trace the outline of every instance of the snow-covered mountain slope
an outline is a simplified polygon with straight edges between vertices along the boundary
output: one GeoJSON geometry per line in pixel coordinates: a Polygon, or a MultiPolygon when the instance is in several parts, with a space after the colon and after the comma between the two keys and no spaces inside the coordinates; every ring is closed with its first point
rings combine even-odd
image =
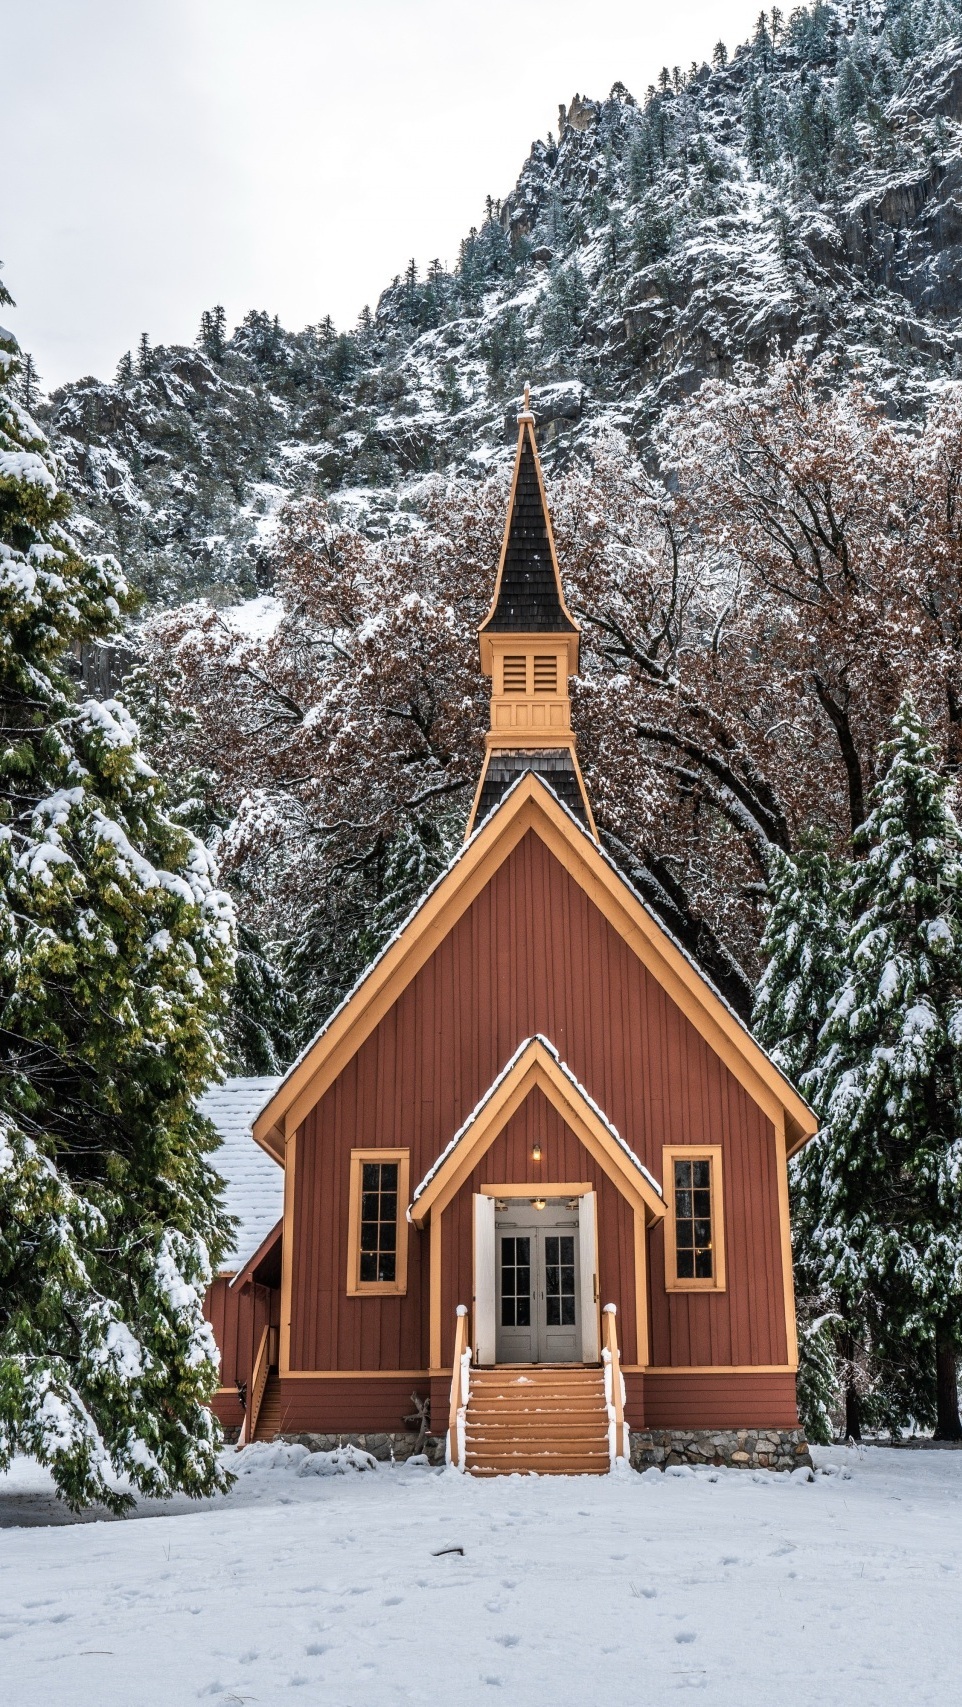
{"type": "Polygon", "coordinates": [[[619,83],[604,102],[579,98],[560,110],[558,135],[535,143],[513,190],[464,241],[455,270],[409,268],[347,334],[327,321],[291,335],[264,313],[251,313],[230,338],[217,309],[206,315],[197,347],[149,348],[123,360],[112,384],[86,378],[55,393],[46,412],[93,541],[116,551],[153,601],[170,602],[203,590],[225,600],[262,590],[271,579],[265,541],[273,514],[288,492],[329,492],[382,526],[433,469],[483,472],[507,453],[505,426],[529,377],[548,461],[569,459],[602,422],[616,424],[642,449],[664,404],[744,362],[764,365],[775,353],[837,354],[840,372],[857,364],[894,414],[910,414],[920,395],[962,366],[962,6],[956,0],[852,0],[767,18],[751,44],[682,73],[667,71],[640,102],[619,83]]]}

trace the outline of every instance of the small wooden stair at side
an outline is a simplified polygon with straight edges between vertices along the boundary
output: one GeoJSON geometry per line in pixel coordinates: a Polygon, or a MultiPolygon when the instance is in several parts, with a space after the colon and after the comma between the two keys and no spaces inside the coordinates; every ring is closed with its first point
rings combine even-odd
{"type": "Polygon", "coordinates": [[[238,1444],[244,1445],[254,1441],[273,1441],[281,1430],[281,1398],[277,1363],[278,1355],[278,1331],[276,1326],[264,1326],[255,1360],[247,1400],[247,1409],[238,1444]]]}
{"type": "Polygon", "coordinates": [[[603,1371],[599,1367],[508,1365],[491,1370],[473,1370],[465,1419],[465,1469],[470,1474],[486,1477],[513,1473],[566,1474],[607,1474],[611,1468],[603,1371]]]}

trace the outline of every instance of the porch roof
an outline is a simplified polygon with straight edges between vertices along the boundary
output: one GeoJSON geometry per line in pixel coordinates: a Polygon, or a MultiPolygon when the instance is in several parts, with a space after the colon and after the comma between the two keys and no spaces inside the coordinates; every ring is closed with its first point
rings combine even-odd
{"type": "Polygon", "coordinates": [[[564,1118],[581,1113],[581,1121],[617,1158],[620,1172],[636,1174],[635,1190],[644,1201],[649,1219],[658,1219],[665,1214],[664,1197],[661,1186],[545,1036],[538,1034],[523,1040],[493,1082],[417,1186],[407,1213],[408,1221],[422,1225],[433,1204],[443,1207],[456,1189],[478,1146],[486,1148],[480,1128],[490,1129],[489,1143],[533,1088],[542,1088],[564,1118]],[[479,1139],[479,1145],[472,1144],[473,1135],[479,1139]]]}

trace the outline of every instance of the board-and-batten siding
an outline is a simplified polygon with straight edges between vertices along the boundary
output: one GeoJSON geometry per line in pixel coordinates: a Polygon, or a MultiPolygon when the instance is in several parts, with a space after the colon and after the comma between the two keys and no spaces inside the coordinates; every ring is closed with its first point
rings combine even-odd
{"type": "MultiPolygon", "coordinates": [[[[412,1185],[421,1178],[526,1036],[544,1033],[658,1180],[662,1176],[662,1145],[705,1141],[723,1145],[728,1289],[720,1294],[664,1294],[662,1235],[650,1237],[652,1364],[783,1364],[787,1357],[773,1127],[596,907],[534,833],[528,833],[425,964],[300,1128],[297,1136],[290,1367],[294,1369],[427,1369],[429,1352],[428,1234],[411,1233],[406,1297],[349,1298],[345,1295],[350,1149],[379,1143],[410,1148],[412,1185]]],[[[470,1224],[453,1204],[444,1219],[458,1219],[458,1238],[446,1238],[443,1280],[443,1359],[451,1360],[455,1305],[470,1275],[470,1224]]],[[[614,1301],[626,1311],[632,1259],[629,1252],[614,1301]]],[[[557,1178],[561,1163],[547,1146],[540,1178],[557,1178]]],[[[603,1251],[612,1234],[601,1202],[598,1231],[603,1251]]]]}

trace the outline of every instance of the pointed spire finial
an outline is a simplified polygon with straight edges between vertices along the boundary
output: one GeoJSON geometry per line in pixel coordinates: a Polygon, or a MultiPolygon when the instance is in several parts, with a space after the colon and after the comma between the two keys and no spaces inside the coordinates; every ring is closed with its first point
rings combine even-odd
{"type": "Polygon", "coordinates": [[[524,392],[523,409],[518,418],[519,422],[529,421],[533,421],[534,417],[530,407],[530,384],[526,381],[524,387],[524,392]]]}

